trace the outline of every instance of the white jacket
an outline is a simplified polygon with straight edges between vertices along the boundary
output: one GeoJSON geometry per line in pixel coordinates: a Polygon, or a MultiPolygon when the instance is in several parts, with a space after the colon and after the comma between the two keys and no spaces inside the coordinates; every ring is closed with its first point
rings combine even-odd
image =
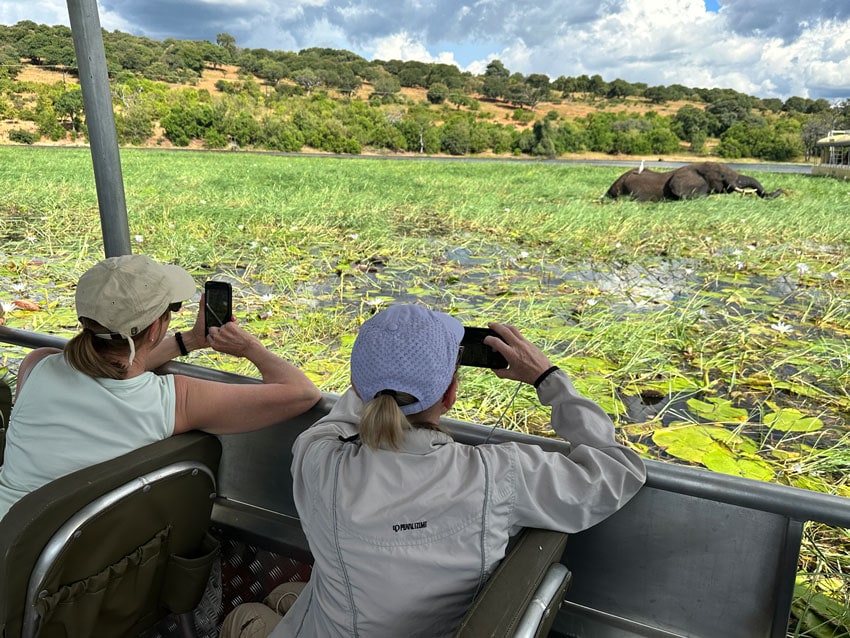
{"type": "Polygon", "coordinates": [[[361,401],[350,388],[327,415],[299,436],[293,447],[294,500],[315,561],[308,586],[271,635],[275,638],[294,636],[322,638],[358,636],[362,638],[435,637],[452,635],[478,590],[504,556],[509,537],[523,526],[575,532],[588,528],[618,510],[639,490],[645,479],[645,469],[638,455],[615,441],[613,423],[594,402],[579,395],[565,373],[559,370],[546,378],[537,391],[541,403],[553,406],[553,429],[572,444],[569,455],[546,451],[532,444],[509,442],[472,446],[454,442],[447,434],[427,427],[409,430],[399,451],[373,450],[357,441],[343,440],[357,434],[361,401]]]}

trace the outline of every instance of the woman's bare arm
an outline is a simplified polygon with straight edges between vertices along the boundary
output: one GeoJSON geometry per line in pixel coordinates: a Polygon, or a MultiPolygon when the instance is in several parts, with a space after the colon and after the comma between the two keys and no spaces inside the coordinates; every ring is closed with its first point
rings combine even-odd
{"type": "Polygon", "coordinates": [[[251,431],[297,416],[308,410],[321,399],[321,392],[305,374],[294,365],[271,352],[254,336],[231,322],[219,328],[210,328],[208,343],[216,350],[247,358],[256,366],[262,377],[262,384],[230,384],[210,381],[179,375],[175,376],[177,399],[175,425],[175,433],[197,429],[219,434],[251,431]]]}

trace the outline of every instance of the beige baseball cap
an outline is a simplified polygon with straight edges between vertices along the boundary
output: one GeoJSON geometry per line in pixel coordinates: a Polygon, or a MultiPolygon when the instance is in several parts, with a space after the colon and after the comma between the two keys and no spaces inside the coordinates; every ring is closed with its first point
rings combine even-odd
{"type": "Polygon", "coordinates": [[[179,266],[157,263],[144,255],[123,255],[102,260],[83,274],[78,282],[75,297],[77,316],[92,319],[113,333],[129,339],[152,324],[173,303],[186,301],[194,295],[196,288],[195,282],[191,275],[179,266]]]}

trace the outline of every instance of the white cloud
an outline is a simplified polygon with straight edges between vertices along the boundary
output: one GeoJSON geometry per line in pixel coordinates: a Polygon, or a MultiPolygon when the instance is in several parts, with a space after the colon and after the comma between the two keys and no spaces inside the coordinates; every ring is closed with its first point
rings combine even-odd
{"type": "Polygon", "coordinates": [[[37,23],[52,25],[69,23],[67,4],[59,0],[3,0],[0,4],[0,24],[12,25],[24,20],[31,20],[37,23]]]}
{"type": "MultiPolygon", "coordinates": [[[[98,0],[102,26],[140,35],[212,40],[223,30],[235,36],[240,47],[296,50],[316,46],[346,49],[366,57],[455,64],[473,73],[483,73],[489,60],[500,59],[512,72],[548,74],[550,78],[587,74],[653,85],[679,83],[687,86],[730,88],[763,97],[789,97],[850,96],[850,1],[803,3],[798,0],[723,0],[719,13],[706,11],[704,0],[537,0],[531,4],[518,4],[512,0],[298,0],[282,3],[276,0],[98,0]]],[[[64,0],[0,0],[0,23],[11,24],[27,19],[46,24],[68,24],[64,0]]]]}
{"type": "Polygon", "coordinates": [[[392,35],[375,39],[373,43],[368,47],[372,58],[376,59],[387,60],[395,59],[405,61],[414,60],[429,63],[441,63],[459,66],[452,52],[440,52],[435,56],[430,53],[424,45],[413,37],[405,30],[392,35]]]}

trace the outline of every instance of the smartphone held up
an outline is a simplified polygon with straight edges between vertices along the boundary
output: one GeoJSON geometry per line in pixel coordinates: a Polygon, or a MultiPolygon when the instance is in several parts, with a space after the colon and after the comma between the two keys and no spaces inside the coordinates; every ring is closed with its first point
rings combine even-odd
{"type": "Polygon", "coordinates": [[[231,320],[232,314],[232,285],[226,282],[210,280],[206,282],[204,287],[205,299],[205,334],[208,334],[210,327],[219,327],[231,320]]]}
{"type": "Polygon", "coordinates": [[[488,328],[464,326],[464,334],[461,343],[460,365],[496,369],[508,367],[508,363],[502,354],[494,350],[483,342],[485,337],[490,336],[499,337],[494,331],[488,328]]]}

